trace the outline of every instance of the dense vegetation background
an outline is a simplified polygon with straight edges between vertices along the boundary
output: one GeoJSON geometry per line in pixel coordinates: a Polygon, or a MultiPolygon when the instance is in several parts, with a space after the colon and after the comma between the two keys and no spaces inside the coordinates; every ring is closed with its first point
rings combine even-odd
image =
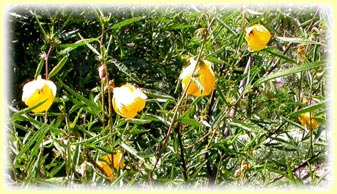
{"type": "Polygon", "coordinates": [[[173,5],[169,6],[103,6],[99,7],[85,6],[74,7],[14,6],[8,10],[9,30],[9,61],[12,93],[9,97],[8,108],[10,115],[7,131],[8,167],[6,177],[10,185],[22,186],[33,185],[73,187],[79,185],[152,186],[156,185],[197,187],[210,185],[229,186],[244,185],[259,186],[296,185],[327,186],[328,139],[326,123],[327,56],[329,24],[325,7],[312,6],[271,8],[257,7],[228,7],[224,5],[173,5]],[[104,92],[104,102],[101,97],[103,87],[97,69],[103,61],[107,64],[109,77],[116,87],[129,82],[142,89],[148,97],[145,109],[134,119],[125,119],[113,113],[109,117],[108,95],[104,92]],[[178,77],[183,67],[187,65],[186,58],[198,55],[212,62],[217,79],[215,90],[211,95],[203,97],[183,96],[178,77]],[[40,74],[45,77],[44,65],[46,56],[52,47],[48,57],[49,71],[54,73],[50,78],[57,86],[57,98],[48,113],[48,121],[44,120],[44,114],[32,114],[21,100],[23,85],[40,74]],[[245,28],[258,23],[263,24],[272,34],[272,39],[264,50],[250,53],[245,38],[245,28]],[[95,163],[100,157],[120,149],[124,153],[125,165],[123,169],[115,170],[115,177],[111,180],[95,163]],[[315,119],[321,124],[311,131],[299,124],[298,115],[309,111],[315,114],[315,119]],[[158,151],[172,122],[174,127],[169,137],[167,146],[158,151]],[[176,106],[182,97],[184,102],[176,106]]]}

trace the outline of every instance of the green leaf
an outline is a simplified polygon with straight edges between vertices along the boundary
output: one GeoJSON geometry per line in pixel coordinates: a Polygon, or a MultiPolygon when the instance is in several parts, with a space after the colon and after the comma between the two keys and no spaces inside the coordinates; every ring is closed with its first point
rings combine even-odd
{"type": "Polygon", "coordinates": [[[93,38],[83,39],[82,37],[82,39],[75,42],[76,43],[62,44],[59,46],[62,48],[66,48],[62,50],[61,49],[60,54],[66,54],[75,49],[78,47],[83,46],[89,43],[96,41],[98,41],[98,39],[97,38],[93,38]]]}
{"type": "Polygon", "coordinates": [[[160,91],[148,89],[143,89],[143,92],[151,99],[158,99],[160,101],[165,101],[169,99],[170,100],[175,100],[175,98],[169,95],[158,92],[160,91]]]}
{"type": "Polygon", "coordinates": [[[138,124],[142,124],[140,125],[151,123],[151,120],[140,119],[136,119],[135,118],[131,119],[126,119],[129,123],[138,124]]]}
{"type": "Polygon", "coordinates": [[[298,123],[289,119],[285,118],[286,117],[281,117],[282,119],[291,124],[299,128],[304,129],[304,127],[298,123]]]}
{"type": "Polygon", "coordinates": [[[308,106],[304,108],[289,114],[288,115],[287,117],[291,117],[300,115],[300,114],[308,112],[312,112],[318,109],[324,108],[326,105],[327,101],[324,101],[322,102],[308,106]]]}
{"type": "Polygon", "coordinates": [[[114,154],[117,152],[115,151],[105,147],[94,145],[88,145],[88,148],[95,150],[100,150],[104,152],[106,154],[114,154]]]}
{"type": "Polygon", "coordinates": [[[139,155],[137,150],[136,150],[132,147],[131,146],[126,144],[127,143],[122,142],[121,144],[121,148],[122,147],[131,154],[133,155],[142,161],[145,161],[144,158],[139,155]]]}
{"type": "Polygon", "coordinates": [[[83,42],[84,40],[85,45],[97,55],[100,56],[101,55],[92,45],[91,46],[87,40],[89,39],[85,39],[79,34],[80,37],[83,42]]]}
{"type": "Polygon", "coordinates": [[[170,124],[170,122],[164,118],[160,116],[152,114],[146,113],[144,119],[148,120],[152,122],[160,122],[166,125],[167,126],[171,125],[170,124]]]}
{"type": "Polygon", "coordinates": [[[15,158],[13,163],[15,163],[19,160],[21,159],[21,158],[24,154],[28,154],[30,159],[37,153],[37,148],[40,148],[40,145],[46,134],[49,130],[53,124],[52,122],[49,126],[43,123],[42,124],[41,126],[40,126],[38,131],[31,137],[30,137],[28,141],[23,147],[15,158]]]}
{"type": "Polygon", "coordinates": [[[140,80],[139,80],[137,76],[131,71],[129,69],[126,65],[120,62],[115,59],[111,59],[107,61],[115,65],[118,69],[118,70],[122,72],[134,81],[140,83],[144,83],[140,80]]]}
{"type": "Polygon", "coordinates": [[[45,59],[46,58],[42,57],[38,65],[35,73],[34,78],[37,79],[37,78],[41,73],[41,71],[44,65],[45,59]]]}
{"type": "Polygon", "coordinates": [[[271,74],[265,77],[263,77],[257,80],[254,84],[254,85],[258,85],[269,80],[288,75],[293,74],[300,72],[306,71],[312,69],[321,67],[325,62],[323,61],[319,61],[317,62],[310,63],[308,64],[304,64],[299,66],[295,66],[290,68],[281,70],[273,74],[271,74]]]}
{"type": "Polygon", "coordinates": [[[276,39],[286,42],[294,43],[307,44],[317,44],[322,45],[322,43],[316,41],[312,41],[307,39],[298,38],[284,37],[276,37],[276,39]]]}
{"type": "MultiPolygon", "coordinates": [[[[65,163],[63,161],[60,165],[58,162],[57,166],[54,167],[50,172],[49,176],[52,177],[56,174],[63,168],[65,163]]],[[[49,181],[54,180],[50,183],[55,184],[56,181],[57,183],[57,178],[53,178],[45,180],[46,181],[51,180],[49,181]]],[[[66,180],[61,179],[59,180],[63,180],[63,182],[66,180]]]]}
{"type": "Polygon", "coordinates": [[[227,29],[235,36],[238,36],[234,29],[232,29],[234,28],[229,25],[225,23],[227,22],[225,22],[221,19],[217,17],[216,19],[227,29]]]}
{"type": "Polygon", "coordinates": [[[75,118],[72,122],[70,122],[69,126],[70,128],[74,128],[77,124],[77,122],[81,115],[83,110],[83,106],[82,109],[81,107],[77,113],[77,116],[75,118]]]}
{"type": "Polygon", "coordinates": [[[196,127],[200,127],[201,125],[197,120],[190,118],[181,118],[180,117],[179,122],[185,125],[196,127]]]}
{"type": "Polygon", "coordinates": [[[229,122],[227,123],[231,126],[235,126],[245,130],[245,131],[250,132],[253,130],[246,124],[239,120],[235,118],[232,118],[233,122],[229,122]]]}
{"type": "Polygon", "coordinates": [[[131,24],[139,21],[145,19],[145,17],[141,16],[137,17],[135,17],[128,19],[122,21],[113,25],[110,29],[112,29],[112,30],[120,28],[131,24]]]}
{"type": "Polygon", "coordinates": [[[195,28],[196,26],[195,25],[185,24],[176,24],[171,26],[170,25],[170,30],[180,30],[188,28],[195,28]]]}
{"type": "Polygon", "coordinates": [[[134,126],[130,131],[129,134],[134,135],[138,135],[144,133],[145,133],[151,130],[152,129],[143,129],[139,127],[136,125],[135,124],[135,128],[134,126]]]}
{"type": "Polygon", "coordinates": [[[297,62],[294,60],[284,55],[283,53],[276,49],[273,48],[275,47],[271,47],[266,49],[265,50],[265,51],[282,59],[288,62],[296,64],[297,62]]]}
{"type": "Polygon", "coordinates": [[[34,15],[34,16],[42,33],[45,39],[47,39],[47,35],[44,29],[41,24],[41,23],[38,18],[38,16],[35,12],[34,15]]]}
{"type": "Polygon", "coordinates": [[[93,102],[79,94],[65,84],[60,80],[59,80],[61,84],[67,91],[73,95],[73,97],[74,97],[78,99],[90,109],[94,112],[92,113],[96,115],[100,113],[101,113],[101,111],[99,107],[93,102]]]}
{"type": "Polygon", "coordinates": [[[54,68],[50,71],[49,76],[48,74],[49,79],[57,74],[62,68],[68,59],[68,58],[67,54],[66,56],[64,56],[54,68]]]}
{"type": "Polygon", "coordinates": [[[212,56],[207,56],[205,59],[211,62],[218,64],[226,64],[226,61],[222,60],[212,56]]]}
{"type": "MultiPolygon", "coordinates": [[[[15,112],[11,117],[12,121],[22,121],[22,119],[26,120],[29,119],[29,122],[34,122],[35,120],[29,117],[25,114],[32,112],[31,111],[34,109],[38,107],[43,104],[43,103],[47,101],[47,99],[31,107],[28,107],[19,111],[15,110],[13,109],[15,108],[10,107],[10,109],[14,110],[15,112]]],[[[42,112],[44,113],[35,113],[35,115],[43,115],[46,113],[42,112]]]]}

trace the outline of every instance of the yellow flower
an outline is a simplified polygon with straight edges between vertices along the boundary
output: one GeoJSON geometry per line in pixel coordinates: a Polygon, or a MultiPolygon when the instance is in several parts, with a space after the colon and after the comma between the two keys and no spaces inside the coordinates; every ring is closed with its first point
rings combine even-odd
{"type": "Polygon", "coordinates": [[[191,82],[187,90],[187,94],[189,94],[195,96],[202,96],[209,95],[214,89],[214,87],[216,80],[214,73],[211,67],[212,63],[206,60],[200,60],[199,64],[198,65],[196,64],[196,60],[192,57],[189,58],[190,62],[190,65],[183,69],[182,73],[181,73],[179,78],[182,80],[182,84],[183,90],[185,90],[192,76],[192,78],[191,82]],[[197,65],[197,66],[193,74],[193,71],[196,65],[197,65]]]}
{"type": "Polygon", "coordinates": [[[97,163],[102,169],[106,175],[110,180],[113,180],[115,176],[115,174],[112,168],[112,167],[115,169],[123,169],[124,165],[124,157],[122,151],[118,150],[117,151],[114,155],[110,154],[102,156],[101,158],[97,163]]]}
{"type": "Polygon", "coordinates": [[[271,33],[262,25],[261,24],[257,24],[250,27],[246,28],[246,34],[245,39],[247,40],[249,48],[252,51],[258,51],[264,49],[269,41],[271,37],[271,33]]]}
{"type": "Polygon", "coordinates": [[[301,114],[298,119],[299,119],[300,122],[302,126],[304,126],[309,130],[311,130],[317,127],[319,123],[318,122],[318,121],[314,119],[315,115],[314,114],[310,112],[306,112],[306,113],[301,114]]]}
{"type": "Polygon", "coordinates": [[[143,92],[133,86],[129,84],[126,84],[120,87],[115,87],[113,90],[114,95],[113,96],[113,107],[116,113],[124,117],[129,118],[134,118],[137,114],[140,111],[144,109],[147,97],[143,92]]]}
{"type": "Polygon", "coordinates": [[[52,81],[43,79],[39,75],[38,78],[25,84],[23,88],[22,100],[28,107],[32,107],[40,103],[42,103],[42,104],[32,110],[32,112],[36,112],[34,113],[46,111],[49,109],[53,102],[55,98],[57,89],[55,84],[52,81]],[[44,103],[41,102],[45,101],[44,103]]]}

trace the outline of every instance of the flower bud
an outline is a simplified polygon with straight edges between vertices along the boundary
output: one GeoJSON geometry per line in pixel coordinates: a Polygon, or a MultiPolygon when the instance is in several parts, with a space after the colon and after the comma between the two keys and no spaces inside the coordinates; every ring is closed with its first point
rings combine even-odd
{"type": "Polygon", "coordinates": [[[103,65],[101,65],[98,69],[98,71],[100,79],[103,79],[105,77],[106,73],[106,67],[103,65]]]}

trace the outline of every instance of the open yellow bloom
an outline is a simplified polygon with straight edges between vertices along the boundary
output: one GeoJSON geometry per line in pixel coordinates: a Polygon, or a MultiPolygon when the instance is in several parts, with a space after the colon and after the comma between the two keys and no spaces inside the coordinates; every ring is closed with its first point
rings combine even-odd
{"type": "Polygon", "coordinates": [[[271,33],[269,32],[267,28],[260,24],[257,24],[250,27],[246,28],[246,34],[245,39],[247,40],[249,48],[252,51],[258,51],[264,49],[269,41],[271,37],[271,33]]]}
{"type": "Polygon", "coordinates": [[[25,84],[23,88],[22,100],[28,107],[32,107],[40,103],[42,103],[42,104],[32,110],[32,112],[36,112],[34,113],[46,111],[49,109],[53,102],[55,98],[57,89],[55,84],[52,81],[43,79],[39,75],[38,78],[25,84]],[[41,102],[45,101],[44,103],[41,102]]]}
{"type": "Polygon", "coordinates": [[[144,93],[130,84],[126,84],[120,87],[115,87],[113,90],[113,107],[116,113],[124,117],[129,118],[134,118],[137,114],[140,111],[144,109],[147,97],[144,93]]]}
{"type": "Polygon", "coordinates": [[[314,119],[315,115],[314,114],[310,112],[306,112],[306,113],[301,114],[298,119],[299,119],[300,122],[302,126],[304,126],[309,130],[311,130],[317,127],[319,123],[318,122],[318,121],[314,119]]]}
{"type": "Polygon", "coordinates": [[[203,96],[208,95],[214,90],[214,86],[216,81],[216,78],[213,71],[211,67],[212,63],[206,60],[200,60],[199,64],[197,66],[196,61],[192,56],[190,59],[189,57],[190,63],[190,65],[183,69],[182,73],[181,73],[179,78],[182,80],[182,84],[183,90],[185,90],[191,78],[192,78],[191,82],[188,88],[187,89],[187,94],[189,94],[195,96],[203,96]],[[194,73],[193,75],[193,71],[196,66],[194,73]]]}
{"type": "Polygon", "coordinates": [[[106,175],[110,180],[113,180],[115,176],[115,174],[113,170],[113,168],[116,169],[120,169],[124,168],[124,157],[122,151],[118,150],[117,151],[114,155],[110,154],[102,156],[101,158],[97,163],[102,169],[106,175]]]}

